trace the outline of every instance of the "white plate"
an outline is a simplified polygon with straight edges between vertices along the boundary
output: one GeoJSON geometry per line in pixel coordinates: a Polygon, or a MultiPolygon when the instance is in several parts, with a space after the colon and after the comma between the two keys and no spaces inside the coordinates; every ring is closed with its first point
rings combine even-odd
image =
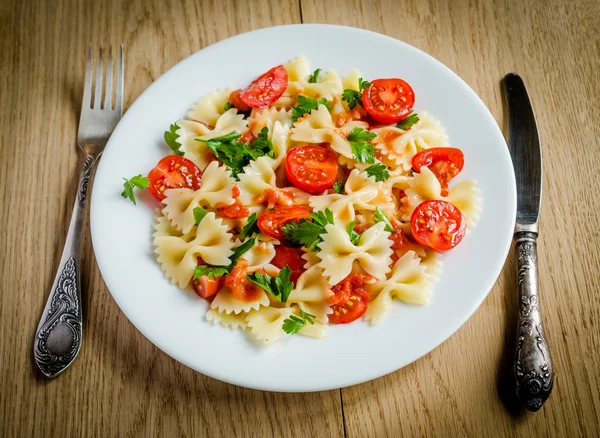
{"type": "Polygon", "coordinates": [[[516,193],[513,169],[504,139],[494,119],[477,95],[454,73],[436,60],[411,46],[386,36],[358,29],[326,25],[293,25],[258,30],[219,42],[187,58],[157,80],[133,104],[115,130],[106,148],[95,178],[91,209],[91,230],[96,258],[105,282],[118,305],[134,325],[153,343],[175,359],[200,372],[223,381],[251,388],[280,391],[311,391],[333,389],[367,381],[401,368],[429,352],[454,333],[480,305],[498,277],[510,246],[516,208],[516,193]],[[205,93],[228,86],[243,87],[257,75],[299,54],[305,54],[313,68],[335,68],[341,75],[357,67],[365,78],[402,77],[416,92],[416,110],[425,110],[441,121],[453,145],[465,151],[465,167],[458,179],[477,178],[483,201],[481,217],[477,226],[458,247],[443,257],[444,271],[429,307],[417,307],[395,303],[390,316],[378,326],[373,327],[363,322],[330,327],[327,339],[317,340],[300,336],[289,336],[274,345],[262,348],[251,343],[243,332],[212,325],[204,319],[207,302],[170,284],[164,277],[152,253],[151,230],[156,203],[147,194],[136,206],[121,197],[123,178],[146,173],[169,151],[163,140],[163,133],[170,123],[184,117],[195,101],[205,93]]]}

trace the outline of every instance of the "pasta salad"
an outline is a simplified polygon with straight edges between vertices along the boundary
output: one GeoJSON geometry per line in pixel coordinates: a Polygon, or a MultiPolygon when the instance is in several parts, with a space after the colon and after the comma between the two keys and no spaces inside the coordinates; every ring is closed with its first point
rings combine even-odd
{"type": "Polygon", "coordinates": [[[269,344],[287,335],[299,334],[316,338],[326,338],[328,324],[348,324],[361,318],[376,325],[390,313],[393,299],[416,305],[427,305],[442,268],[438,255],[457,246],[477,220],[481,204],[475,180],[452,182],[465,165],[462,150],[450,146],[442,125],[428,113],[414,111],[415,93],[408,83],[399,78],[366,80],[355,70],[341,78],[334,70],[311,70],[305,57],[299,56],[264,73],[242,90],[220,89],[201,98],[184,119],[174,122],[164,136],[171,151],[144,178],[141,174],[125,180],[123,196],[135,203],[134,189],[148,189],[161,204],[154,223],[153,245],[159,266],[170,281],[183,289],[190,288],[210,303],[205,319],[221,326],[245,330],[256,341],[269,344]]]}

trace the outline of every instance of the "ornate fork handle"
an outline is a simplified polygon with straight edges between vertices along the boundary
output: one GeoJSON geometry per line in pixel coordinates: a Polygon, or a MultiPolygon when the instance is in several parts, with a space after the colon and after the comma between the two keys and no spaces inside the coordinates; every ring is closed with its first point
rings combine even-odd
{"type": "Polygon", "coordinates": [[[79,182],[77,195],[66,240],[58,270],[46,306],[39,323],[34,342],[34,355],[36,363],[43,374],[48,377],[55,377],[67,368],[76,357],[81,347],[82,337],[81,284],[80,285],[82,229],[85,216],[88,186],[91,175],[100,155],[85,155],[79,182]]]}
{"type": "Polygon", "coordinates": [[[541,314],[538,293],[537,262],[537,250],[536,246],[537,232],[527,231],[516,231],[515,236],[517,256],[519,303],[519,318],[514,368],[515,366],[516,389],[518,397],[530,411],[537,411],[548,397],[553,387],[554,375],[550,354],[542,326],[541,314]]]}

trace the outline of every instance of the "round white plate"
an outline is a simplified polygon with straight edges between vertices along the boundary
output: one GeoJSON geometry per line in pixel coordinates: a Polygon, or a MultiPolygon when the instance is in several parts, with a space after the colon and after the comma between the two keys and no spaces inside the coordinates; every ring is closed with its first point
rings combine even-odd
{"type": "Polygon", "coordinates": [[[175,359],[206,375],[241,386],[274,391],[315,391],[342,387],[374,379],[407,365],[432,350],[455,332],[480,305],[498,277],[510,246],[516,209],[516,193],[513,169],[505,141],[493,117],[475,93],[452,71],[428,55],[395,39],[359,29],[327,25],[293,25],[264,29],[236,36],[208,47],[178,64],[149,87],[128,110],[110,138],[96,174],[91,205],[91,230],[96,258],[105,282],[119,306],[133,324],[153,343],[175,359]],[[477,178],[483,201],[481,216],[477,226],[457,248],[443,256],[444,272],[436,286],[430,307],[419,307],[396,303],[388,318],[375,328],[361,321],[348,325],[330,326],[327,339],[317,340],[300,336],[290,336],[266,348],[254,345],[243,332],[212,325],[204,319],[208,302],[170,284],[164,277],[154,257],[151,242],[153,215],[158,205],[146,192],[136,206],[121,197],[123,178],[147,173],[169,150],[164,143],[163,134],[170,124],[185,116],[194,103],[205,93],[228,86],[243,87],[261,73],[300,54],[306,55],[312,68],[334,68],[342,75],[357,67],[365,78],[402,77],[416,92],[416,110],[426,110],[444,125],[452,145],[464,150],[465,166],[457,180],[477,178]]]}

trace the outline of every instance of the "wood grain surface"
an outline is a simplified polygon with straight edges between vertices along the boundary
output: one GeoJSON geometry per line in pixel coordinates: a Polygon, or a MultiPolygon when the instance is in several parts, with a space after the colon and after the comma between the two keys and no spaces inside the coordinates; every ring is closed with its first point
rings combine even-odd
{"type": "Polygon", "coordinates": [[[0,0],[0,225],[0,285],[0,437],[234,436],[389,437],[412,436],[600,436],[600,230],[600,122],[600,1],[447,0],[375,1],[309,0],[203,1],[179,0],[75,1],[0,0]],[[501,77],[512,70],[521,74],[529,88],[541,136],[545,169],[539,255],[542,302],[546,330],[556,370],[555,390],[546,405],[535,415],[521,410],[512,395],[509,371],[516,329],[517,303],[513,255],[484,304],[453,337],[422,359],[384,378],[343,390],[303,394],[280,394],[243,389],[205,377],[172,360],[139,334],[119,310],[102,281],[86,234],[83,277],[84,297],[84,346],[75,364],[60,378],[50,381],[37,375],[32,358],[32,341],[60,256],[76,191],[80,157],[75,144],[87,42],[126,43],[126,106],[173,64],[212,43],[251,29],[301,22],[319,22],[355,26],[386,34],[424,50],[455,71],[478,93],[506,133],[506,117],[500,86],[501,77]]]}

